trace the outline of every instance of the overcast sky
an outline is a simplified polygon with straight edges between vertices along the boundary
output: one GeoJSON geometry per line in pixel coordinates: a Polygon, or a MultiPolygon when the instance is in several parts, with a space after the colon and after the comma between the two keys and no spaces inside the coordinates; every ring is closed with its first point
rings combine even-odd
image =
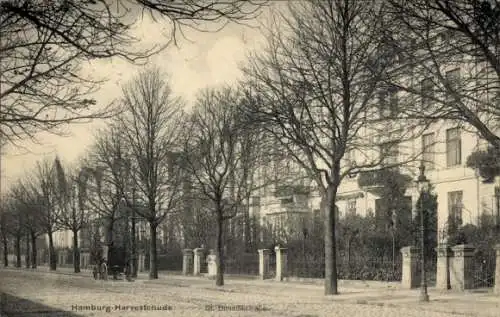
{"type": "MultiPolygon", "coordinates": [[[[170,80],[174,93],[192,103],[198,90],[205,87],[234,82],[241,74],[238,68],[238,63],[244,62],[247,51],[260,48],[264,40],[260,28],[251,28],[236,24],[232,24],[217,33],[187,32],[189,40],[179,39],[178,47],[173,46],[151,59],[151,64],[157,65],[164,71],[170,75],[170,80]]],[[[40,133],[39,138],[42,144],[26,143],[22,144],[30,151],[19,149],[7,148],[2,158],[1,165],[1,173],[2,191],[4,191],[18,178],[33,168],[36,161],[48,156],[54,158],[56,153],[67,163],[75,161],[93,141],[93,131],[103,123],[98,121],[90,124],[83,124],[71,126],[71,136],[61,137],[40,133]]],[[[137,74],[141,67],[133,66],[122,60],[109,60],[86,65],[85,70],[106,78],[108,82],[94,96],[99,104],[104,105],[119,97],[121,92],[120,87],[137,74]]],[[[158,40],[161,36],[162,26],[145,19],[137,31],[143,40],[145,45],[158,40]]]]}

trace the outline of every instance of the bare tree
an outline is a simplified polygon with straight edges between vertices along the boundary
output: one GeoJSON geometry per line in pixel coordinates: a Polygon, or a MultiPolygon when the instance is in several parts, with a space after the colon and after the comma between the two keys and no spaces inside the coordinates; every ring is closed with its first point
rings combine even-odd
{"type": "Polygon", "coordinates": [[[181,26],[202,27],[202,22],[222,27],[229,21],[242,22],[255,18],[265,1],[193,1],[121,0],[117,2],[88,0],[80,1],[66,0],[62,1],[11,0],[0,3],[0,26],[1,30],[0,55],[2,62],[0,99],[2,106],[0,110],[0,131],[2,139],[8,140],[13,143],[26,138],[35,138],[37,132],[44,131],[63,134],[65,126],[70,123],[111,116],[115,109],[106,106],[96,107],[96,101],[89,97],[91,93],[97,90],[102,82],[90,76],[84,76],[80,71],[84,61],[102,58],[121,57],[133,62],[144,60],[166,47],[169,41],[161,45],[137,49],[137,44],[140,39],[134,37],[130,31],[135,24],[140,11],[148,11],[155,21],[164,19],[171,24],[173,40],[178,32],[182,32],[181,26]]]}
{"type": "MultiPolygon", "coordinates": [[[[98,217],[101,224],[105,226],[105,245],[112,246],[115,238],[113,233],[115,224],[120,218],[119,208],[123,201],[123,194],[130,177],[130,164],[127,155],[128,148],[125,143],[123,138],[116,126],[112,125],[108,128],[100,131],[96,134],[96,140],[89,152],[88,157],[83,164],[81,186],[80,190],[84,196],[87,207],[98,217]]],[[[107,252],[111,252],[111,247],[107,252]]]]}
{"type": "Polygon", "coordinates": [[[78,233],[89,224],[90,210],[87,208],[85,187],[90,176],[88,169],[84,168],[77,170],[72,170],[64,168],[59,158],[56,157],[54,164],[57,181],[57,204],[61,211],[58,219],[59,225],[62,229],[70,230],[73,235],[73,264],[75,273],[80,273],[80,255],[78,233]]]}
{"type": "Polygon", "coordinates": [[[54,161],[45,158],[43,161],[38,161],[32,177],[34,178],[29,181],[33,183],[32,188],[34,190],[38,204],[38,211],[40,215],[39,219],[40,223],[48,237],[49,243],[49,256],[50,270],[56,270],[57,266],[57,256],[54,245],[53,234],[60,229],[58,221],[60,214],[57,204],[56,181],[56,176],[54,168],[54,161]]]}
{"type": "Polygon", "coordinates": [[[500,113],[499,99],[500,93],[500,60],[498,55],[500,46],[500,4],[496,1],[483,1],[467,0],[461,1],[439,0],[424,0],[414,1],[410,4],[397,0],[391,0],[388,11],[392,24],[387,26],[384,39],[392,51],[399,55],[399,62],[386,73],[384,79],[388,84],[408,92],[409,98],[402,109],[407,118],[434,121],[449,120],[461,123],[466,128],[471,128],[495,148],[500,149],[499,123],[500,113]],[[409,76],[414,78],[413,82],[407,80],[409,76]],[[415,108],[415,104],[422,105],[415,108]]]}
{"type": "MultiPolygon", "coordinates": [[[[131,179],[138,191],[138,196],[142,198],[147,208],[134,210],[137,214],[148,221],[150,229],[150,279],[158,279],[157,264],[157,228],[164,220],[168,214],[179,210],[183,182],[182,175],[178,166],[178,156],[179,148],[178,144],[183,116],[181,109],[182,104],[180,100],[174,97],[168,82],[163,79],[164,75],[156,67],[144,71],[123,88],[123,100],[124,111],[119,118],[120,128],[128,145],[133,175],[131,179]]],[[[129,206],[134,208],[129,196],[122,187],[123,194],[129,206]]]]}
{"type": "Polygon", "coordinates": [[[272,134],[293,161],[297,163],[315,183],[322,198],[322,208],[325,214],[325,295],[338,294],[336,259],[336,201],[338,188],[345,178],[364,170],[395,167],[414,158],[409,149],[405,149],[404,141],[413,138],[416,132],[412,122],[405,122],[405,130],[400,122],[391,122],[391,129],[387,129],[387,122],[381,114],[390,108],[390,104],[376,101],[378,92],[384,89],[380,76],[392,61],[384,57],[378,29],[383,25],[384,3],[379,1],[358,1],[331,0],[318,2],[306,1],[288,3],[288,12],[275,14],[268,36],[268,45],[263,53],[252,55],[244,70],[255,101],[247,109],[250,120],[272,134]],[[399,160],[390,161],[388,157],[399,160]],[[400,154],[394,155],[396,149],[400,154]]]}
{"type": "Polygon", "coordinates": [[[9,212],[7,208],[7,201],[8,197],[4,195],[1,199],[2,203],[0,207],[0,236],[2,240],[3,258],[3,263],[6,268],[9,264],[8,258],[9,246],[9,240],[10,232],[8,228],[11,220],[9,212]]]}
{"type": "Polygon", "coordinates": [[[7,224],[6,229],[7,234],[13,238],[14,245],[14,250],[16,257],[16,263],[13,265],[16,267],[21,267],[21,240],[25,232],[24,229],[23,214],[19,211],[22,209],[18,201],[12,195],[10,192],[7,198],[3,203],[7,211],[6,219],[5,217],[4,220],[7,224]]]}
{"type": "Polygon", "coordinates": [[[181,237],[184,247],[188,248],[192,248],[209,245],[214,239],[214,234],[209,230],[215,226],[214,218],[205,212],[202,207],[206,205],[207,201],[197,187],[193,186],[192,178],[186,169],[182,169],[183,175],[182,202],[182,212],[179,212],[174,215],[178,224],[181,237]]]}
{"type": "MultiPolygon", "coordinates": [[[[43,214],[41,208],[43,202],[40,199],[40,197],[37,193],[35,185],[31,181],[33,180],[28,177],[24,181],[20,181],[12,188],[12,192],[19,206],[19,211],[24,219],[23,223],[27,236],[27,240],[31,242],[31,267],[36,269],[37,263],[37,243],[36,245],[37,238],[45,233],[45,229],[41,224],[41,218],[43,214]]],[[[27,251],[29,251],[29,245],[27,241],[27,251]]]]}
{"type": "Polygon", "coordinates": [[[252,182],[254,169],[260,161],[258,147],[260,134],[255,130],[247,129],[243,122],[240,109],[241,97],[233,89],[228,88],[219,90],[205,90],[198,99],[189,123],[188,134],[186,138],[183,162],[186,168],[193,177],[193,186],[198,189],[207,202],[205,212],[212,213],[216,220],[216,239],[217,269],[216,286],[224,285],[224,224],[239,213],[251,192],[257,188],[256,184],[252,182]]]}
{"type": "MultiPolygon", "coordinates": [[[[90,57],[85,52],[107,41],[111,42],[105,46],[113,45],[112,38],[107,38],[104,30],[98,30],[85,19],[84,11],[77,11],[69,2],[49,3],[44,4],[37,1],[4,1],[0,7],[0,25],[2,32],[0,47],[1,70],[0,115],[0,132],[3,139],[15,144],[19,141],[26,138],[36,139],[36,133],[43,131],[62,133],[67,124],[111,115],[111,110],[96,110],[96,102],[88,96],[95,91],[100,82],[81,75],[80,69],[83,61],[90,57]],[[70,46],[71,38],[79,46],[70,46]]],[[[110,32],[111,37],[116,36],[110,32]]]]}

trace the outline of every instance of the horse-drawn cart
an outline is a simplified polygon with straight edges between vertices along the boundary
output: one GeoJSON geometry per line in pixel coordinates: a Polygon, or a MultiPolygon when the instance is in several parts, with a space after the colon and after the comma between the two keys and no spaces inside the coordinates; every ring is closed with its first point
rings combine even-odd
{"type": "Polygon", "coordinates": [[[125,249],[121,247],[116,247],[112,245],[102,245],[94,254],[94,260],[93,275],[94,279],[107,280],[109,275],[113,276],[113,279],[117,280],[122,274],[122,273],[126,273],[127,268],[127,264],[126,253],[125,249]]]}

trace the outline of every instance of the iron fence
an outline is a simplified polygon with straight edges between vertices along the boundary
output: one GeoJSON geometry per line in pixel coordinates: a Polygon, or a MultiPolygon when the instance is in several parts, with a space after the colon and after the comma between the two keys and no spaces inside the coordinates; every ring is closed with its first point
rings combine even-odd
{"type": "Polygon", "coordinates": [[[496,257],[495,252],[492,250],[487,252],[477,252],[472,260],[472,264],[470,268],[472,275],[472,288],[485,288],[494,286],[495,268],[496,257]]]}
{"type": "Polygon", "coordinates": [[[158,270],[173,271],[181,271],[182,269],[183,257],[182,253],[172,253],[168,254],[158,254],[158,265],[157,263],[158,270]]]}
{"type": "Polygon", "coordinates": [[[270,278],[274,278],[276,275],[276,256],[274,250],[272,250],[270,254],[269,261],[269,268],[268,277],[270,278]]]}
{"type": "Polygon", "coordinates": [[[288,262],[288,267],[289,275],[291,276],[305,278],[324,278],[325,274],[324,265],[324,259],[320,258],[309,258],[305,260],[303,259],[299,259],[291,257],[288,262]]]}
{"type": "MultiPolygon", "coordinates": [[[[402,263],[400,258],[394,261],[381,258],[363,258],[351,259],[348,261],[344,258],[337,258],[337,271],[339,279],[354,280],[398,281],[401,281],[402,271],[402,263]]],[[[317,257],[304,259],[290,258],[288,267],[291,276],[307,278],[325,278],[325,265],[324,258],[317,257]]]]}
{"type": "Polygon", "coordinates": [[[226,257],[225,266],[225,270],[224,268],[225,273],[230,274],[253,275],[259,275],[259,258],[258,254],[243,254],[233,257],[226,257]]]}
{"type": "Polygon", "coordinates": [[[370,258],[368,259],[360,260],[348,262],[349,261],[341,261],[338,266],[339,279],[356,280],[392,281],[401,281],[402,271],[402,261],[399,259],[394,260],[389,260],[382,258],[370,258]]]}

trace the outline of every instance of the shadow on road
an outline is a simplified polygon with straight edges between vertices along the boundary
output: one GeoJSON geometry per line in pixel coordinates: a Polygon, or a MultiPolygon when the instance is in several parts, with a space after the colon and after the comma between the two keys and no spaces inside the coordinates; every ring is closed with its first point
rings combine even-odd
{"type": "Polygon", "coordinates": [[[3,317],[73,317],[82,317],[83,315],[78,314],[71,312],[65,311],[48,306],[6,293],[0,293],[0,316],[3,317]]]}

